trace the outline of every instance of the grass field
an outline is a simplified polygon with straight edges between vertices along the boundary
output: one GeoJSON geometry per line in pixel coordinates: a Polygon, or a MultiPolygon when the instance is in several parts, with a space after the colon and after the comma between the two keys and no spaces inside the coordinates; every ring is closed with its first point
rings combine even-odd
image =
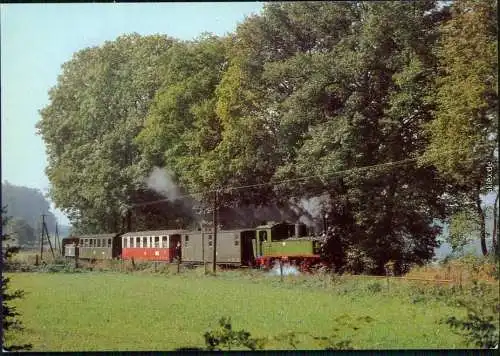
{"type": "Polygon", "coordinates": [[[404,282],[392,283],[388,290],[384,281],[356,280],[336,280],[314,277],[287,277],[285,281],[261,273],[223,272],[216,277],[206,276],[196,270],[178,275],[104,272],[68,273],[9,273],[12,287],[22,289],[26,292],[24,299],[14,302],[22,315],[25,331],[16,335],[9,335],[8,342],[31,343],[34,351],[152,350],[172,350],[183,347],[204,347],[203,333],[216,326],[220,317],[228,316],[232,317],[233,328],[248,330],[253,336],[270,338],[265,349],[288,349],[292,347],[288,342],[272,340],[272,337],[293,331],[298,333],[296,348],[301,349],[318,349],[325,346],[302,332],[318,336],[331,336],[338,327],[337,339],[350,339],[355,349],[465,348],[464,340],[439,321],[448,315],[460,315],[460,311],[451,309],[438,299],[415,299],[404,282]],[[335,320],[342,316],[356,324],[356,318],[370,316],[373,322],[360,324],[357,331],[335,320]]]}

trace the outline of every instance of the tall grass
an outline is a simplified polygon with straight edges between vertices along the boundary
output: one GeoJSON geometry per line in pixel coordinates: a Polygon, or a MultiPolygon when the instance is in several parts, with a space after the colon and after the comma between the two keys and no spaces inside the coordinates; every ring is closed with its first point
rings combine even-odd
{"type": "Polygon", "coordinates": [[[270,339],[267,349],[288,349],[291,345],[279,335],[297,335],[295,341],[297,349],[316,349],[324,347],[318,340],[326,341],[336,334],[340,341],[349,340],[352,347],[362,349],[413,348],[454,348],[466,346],[462,339],[440,323],[441,318],[458,312],[438,299],[429,299],[413,304],[408,294],[404,297],[404,284],[387,290],[382,282],[312,276],[287,277],[283,282],[264,273],[231,271],[219,272],[216,276],[204,275],[200,269],[193,269],[181,274],[169,274],[93,272],[75,274],[61,273],[12,273],[13,287],[26,290],[26,298],[17,302],[27,329],[26,334],[19,335],[33,344],[36,351],[152,350],[170,350],[186,347],[204,347],[203,333],[215,326],[221,317],[230,316],[235,328],[248,330],[254,337],[270,339]],[[356,330],[335,320],[345,317],[352,321],[369,317],[373,322],[356,330]]]}
{"type": "Polygon", "coordinates": [[[406,276],[407,277],[442,280],[450,280],[455,284],[469,284],[477,280],[489,283],[499,283],[495,278],[495,274],[498,267],[494,262],[483,258],[472,256],[466,256],[462,258],[448,261],[444,263],[435,265],[425,265],[427,266],[413,268],[406,276]]]}

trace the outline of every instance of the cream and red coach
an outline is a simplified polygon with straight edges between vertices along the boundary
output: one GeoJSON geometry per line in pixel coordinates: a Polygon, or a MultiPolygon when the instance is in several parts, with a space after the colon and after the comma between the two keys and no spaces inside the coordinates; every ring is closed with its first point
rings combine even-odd
{"type": "Polygon", "coordinates": [[[129,260],[133,258],[137,260],[164,261],[172,262],[179,252],[176,248],[181,239],[181,235],[189,232],[186,230],[159,230],[155,231],[144,231],[124,233],[121,237],[122,252],[121,255],[122,259],[129,260]]]}

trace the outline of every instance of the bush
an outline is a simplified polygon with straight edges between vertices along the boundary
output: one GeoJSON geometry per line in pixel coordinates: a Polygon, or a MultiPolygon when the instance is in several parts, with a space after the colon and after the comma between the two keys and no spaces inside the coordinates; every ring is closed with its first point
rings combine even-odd
{"type": "Polygon", "coordinates": [[[365,252],[360,249],[352,247],[347,251],[346,256],[346,263],[344,267],[344,270],[351,273],[356,274],[370,273],[375,270],[376,266],[375,260],[367,255],[365,252]]]}
{"type": "Polygon", "coordinates": [[[219,328],[206,332],[204,336],[207,349],[211,351],[216,350],[230,350],[235,347],[244,347],[252,350],[263,349],[264,345],[264,340],[260,339],[251,338],[250,333],[244,330],[233,331],[230,318],[223,317],[219,321],[219,328]]]}
{"type": "MultiPolygon", "coordinates": [[[[6,346],[5,341],[6,331],[17,331],[23,330],[23,327],[18,318],[20,315],[14,306],[10,305],[10,301],[23,297],[24,292],[20,290],[15,290],[13,291],[9,290],[9,285],[10,279],[2,275],[1,278],[2,310],[2,346],[4,350],[12,351],[32,349],[32,344],[16,345],[12,345],[6,346]]],[[[18,248],[8,247],[9,237],[6,233],[1,235],[2,253],[2,265],[9,268],[13,254],[17,253],[18,248]],[[5,242],[7,242],[7,246],[5,246],[5,242]]],[[[6,225],[8,220],[5,215],[5,209],[2,209],[2,229],[6,225]]]]}
{"type": "Polygon", "coordinates": [[[371,293],[376,293],[381,292],[383,288],[382,287],[381,283],[376,281],[377,282],[373,282],[367,285],[367,290],[371,293]]]}
{"type": "Polygon", "coordinates": [[[445,323],[449,325],[459,333],[464,336],[469,344],[484,348],[492,348],[498,345],[499,339],[499,318],[500,308],[498,291],[497,286],[492,286],[474,281],[473,286],[464,293],[453,300],[451,302],[465,309],[467,313],[466,317],[460,318],[453,316],[446,319],[445,323]]]}
{"type": "MultiPolygon", "coordinates": [[[[233,331],[230,318],[223,317],[219,321],[219,328],[205,333],[204,336],[207,350],[211,351],[216,350],[229,350],[240,347],[244,347],[253,350],[260,350],[264,348],[265,344],[271,340],[285,342],[293,349],[297,349],[299,342],[298,336],[301,335],[312,338],[318,342],[320,347],[329,350],[352,349],[352,341],[344,335],[345,329],[351,329],[355,332],[360,329],[360,325],[371,322],[375,320],[368,316],[361,317],[353,319],[347,315],[341,315],[333,320],[334,324],[339,326],[339,328],[334,328],[334,334],[329,336],[314,336],[307,332],[289,332],[280,334],[270,338],[252,338],[250,333],[244,330],[237,331],[233,331]]],[[[178,349],[181,350],[188,350],[189,348],[178,349]]]]}

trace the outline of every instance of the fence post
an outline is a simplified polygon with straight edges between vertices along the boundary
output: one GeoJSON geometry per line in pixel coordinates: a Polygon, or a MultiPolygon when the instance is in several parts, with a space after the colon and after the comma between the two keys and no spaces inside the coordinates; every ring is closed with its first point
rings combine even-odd
{"type": "Polygon", "coordinates": [[[279,259],[280,269],[280,279],[282,283],[283,281],[283,262],[281,258],[279,259]]]}
{"type": "Polygon", "coordinates": [[[38,254],[36,254],[35,265],[36,266],[40,265],[39,264],[39,258],[38,254]]]}

